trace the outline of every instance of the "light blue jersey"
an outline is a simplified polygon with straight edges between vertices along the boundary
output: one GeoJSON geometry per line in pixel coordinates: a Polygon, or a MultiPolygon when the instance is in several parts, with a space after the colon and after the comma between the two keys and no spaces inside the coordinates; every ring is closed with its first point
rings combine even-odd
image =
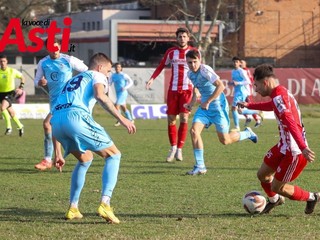
{"type": "Polygon", "coordinates": [[[247,73],[241,68],[237,68],[239,69],[233,69],[231,73],[232,82],[233,81],[239,82],[238,83],[238,85],[235,85],[234,88],[234,98],[232,106],[236,106],[238,102],[243,101],[245,101],[249,93],[247,87],[248,84],[250,84],[250,80],[247,75],[247,73]]]}
{"type": "Polygon", "coordinates": [[[62,90],[56,100],[56,103],[52,110],[53,116],[51,120],[51,123],[54,135],[62,145],[65,151],[65,157],[71,151],[78,151],[85,152],[86,150],[97,151],[109,147],[114,144],[111,139],[102,126],[95,122],[92,116],[92,110],[96,102],[94,95],[94,85],[100,83],[105,86],[105,92],[107,92],[108,86],[107,78],[102,74],[98,72],[89,70],[75,76],[64,85],[62,90]]]}
{"type": "Polygon", "coordinates": [[[40,60],[38,64],[37,69],[36,76],[34,80],[36,86],[38,86],[38,83],[43,76],[47,80],[47,84],[49,92],[50,106],[52,107],[55,103],[55,102],[63,87],[65,82],[72,78],[73,70],[80,72],[86,71],[88,69],[86,65],[80,60],[74,57],[64,54],[60,53],[59,58],[55,59],[51,59],[49,55],[40,60]]]}
{"type": "MultiPolygon", "coordinates": [[[[212,123],[215,124],[217,131],[222,132],[228,132],[229,130],[230,121],[228,115],[229,108],[227,100],[224,93],[221,93],[219,97],[212,101],[209,105],[208,110],[204,110],[199,107],[194,116],[193,122],[200,122],[206,125],[208,128],[212,123]]],[[[212,95],[216,88],[213,84],[219,77],[210,66],[201,64],[199,70],[196,72],[189,71],[188,74],[189,79],[191,80],[193,84],[199,91],[201,95],[201,103],[206,102],[212,95]]]]}
{"type": "Polygon", "coordinates": [[[131,87],[133,85],[133,81],[129,76],[128,74],[121,72],[118,73],[116,72],[112,74],[110,80],[110,85],[114,84],[117,99],[116,102],[117,105],[123,105],[127,102],[126,101],[128,94],[127,89],[131,87]]]}

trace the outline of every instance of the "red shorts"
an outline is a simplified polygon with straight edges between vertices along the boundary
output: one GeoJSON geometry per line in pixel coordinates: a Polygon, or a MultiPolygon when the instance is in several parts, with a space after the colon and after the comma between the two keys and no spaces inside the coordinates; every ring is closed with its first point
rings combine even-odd
{"type": "Polygon", "coordinates": [[[168,90],[167,101],[167,115],[177,115],[181,113],[189,113],[189,112],[183,105],[190,102],[192,97],[192,90],[174,91],[168,90]]]}
{"type": "Polygon", "coordinates": [[[292,156],[289,152],[285,155],[281,153],[279,147],[276,145],[270,149],[266,154],[264,158],[264,163],[270,167],[275,171],[275,173],[274,177],[279,181],[286,182],[290,182],[297,178],[303,170],[307,164],[307,159],[301,154],[294,156],[292,156]]]}

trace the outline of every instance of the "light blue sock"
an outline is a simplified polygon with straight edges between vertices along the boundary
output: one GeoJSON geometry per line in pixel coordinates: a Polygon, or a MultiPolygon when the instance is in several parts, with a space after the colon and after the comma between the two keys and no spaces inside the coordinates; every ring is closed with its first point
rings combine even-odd
{"type": "Polygon", "coordinates": [[[131,121],[132,121],[132,117],[131,114],[129,110],[126,110],[125,113],[126,118],[131,121]]]}
{"type": "Polygon", "coordinates": [[[70,199],[70,203],[73,204],[78,204],[79,198],[85,182],[85,179],[87,171],[89,168],[92,162],[92,160],[87,162],[81,163],[79,160],[75,167],[73,171],[71,180],[70,199]]]}
{"type": "Polygon", "coordinates": [[[195,165],[199,167],[205,167],[204,160],[204,153],[203,149],[195,149],[193,150],[195,161],[195,165]]]}
{"type": "Polygon", "coordinates": [[[255,110],[250,110],[245,108],[245,109],[242,110],[242,114],[245,115],[249,115],[258,114],[259,112],[255,110]]]}
{"type": "Polygon", "coordinates": [[[251,137],[251,133],[248,131],[241,131],[240,134],[239,142],[240,141],[247,139],[251,137]]]}
{"type": "Polygon", "coordinates": [[[105,159],[105,164],[103,169],[102,178],[102,196],[109,196],[111,199],[112,194],[117,182],[117,179],[120,165],[121,155],[120,153],[111,156],[105,159]]]}
{"type": "Polygon", "coordinates": [[[46,158],[52,158],[54,147],[53,149],[52,133],[47,133],[49,134],[45,134],[44,143],[44,153],[46,158]]]}
{"type": "Polygon", "coordinates": [[[236,110],[232,110],[232,114],[234,122],[235,127],[239,127],[239,119],[238,112],[236,110]]]}

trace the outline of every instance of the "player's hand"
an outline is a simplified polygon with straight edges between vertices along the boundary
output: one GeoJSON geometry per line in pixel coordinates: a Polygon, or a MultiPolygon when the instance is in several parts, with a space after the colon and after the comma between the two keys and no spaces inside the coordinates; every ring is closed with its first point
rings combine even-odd
{"type": "Polygon", "coordinates": [[[17,88],[15,91],[15,98],[17,99],[23,95],[23,89],[17,88]]]}
{"type": "Polygon", "coordinates": [[[58,172],[62,172],[62,169],[65,164],[65,160],[62,158],[58,158],[57,160],[56,158],[54,163],[55,167],[60,171],[58,172]]]}
{"type": "Polygon", "coordinates": [[[39,80],[38,85],[41,86],[42,86],[42,87],[47,85],[47,80],[43,77],[39,80]]]}
{"type": "Polygon", "coordinates": [[[237,105],[239,108],[244,108],[248,106],[248,103],[246,102],[238,102],[237,105]]]}
{"type": "Polygon", "coordinates": [[[184,108],[191,112],[192,111],[192,107],[194,107],[189,103],[185,103],[183,106],[184,108]]]}
{"type": "Polygon", "coordinates": [[[134,122],[127,119],[123,117],[124,118],[119,119],[119,121],[123,126],[127,128],[129,134],[133,134],[136,133],[136,125],[135,127],[134,122]]]}
{"type": "Polygon", "coordinates": [[[153,82],[153,79],[151,79],[147,82],[146,83],[146,89],[149,90],[150,89],[153,82]]]}
{"type": "Polygon", "coordinates": [[[203,102],[202,104],[201,102],[200,108],[204,110],[208,110],[209,108],[209,103],[207,102],[203,102]]]}
{"type": "Polygon", "coordinates": [[[311,163],[314,162],[315,158],[315,154],[312,150],[307,147],[302,151],[303,156],[311,163]]]}

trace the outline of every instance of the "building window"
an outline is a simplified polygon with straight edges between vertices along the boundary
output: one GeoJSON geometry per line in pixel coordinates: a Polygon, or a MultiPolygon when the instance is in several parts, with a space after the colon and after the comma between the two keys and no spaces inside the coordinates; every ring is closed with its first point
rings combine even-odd
{"type": "Polygon", "coordinates": [[[87,31],[90,31],[91,29],[90,22],[87,22],[87,31]]]}
{"type": "Polygon", "coordinates": [[[22,56],[22,64],[34,64],[34,57],[32,56],[22,56]]]}
{"type": "Polygon", "coordinates": [[[16,57],[12,56],[7,56],[8,63],[11,64],[16,64],[16,57]]]}
{"type": "Polygon", "coordinates": [[[85,31],[86,29],[86,23],[84,21],[82,25],[82,30],[85,31]]]}
{"type": "Polygon", "coordinates": [[[100,21],[97,21],[97,30],[100,30],[100,21]]]}
{"type": "Polygon", "coordinates": [[[92,30],[96,30],[95,27],[95,22],[92,22],[92,30]]]}

